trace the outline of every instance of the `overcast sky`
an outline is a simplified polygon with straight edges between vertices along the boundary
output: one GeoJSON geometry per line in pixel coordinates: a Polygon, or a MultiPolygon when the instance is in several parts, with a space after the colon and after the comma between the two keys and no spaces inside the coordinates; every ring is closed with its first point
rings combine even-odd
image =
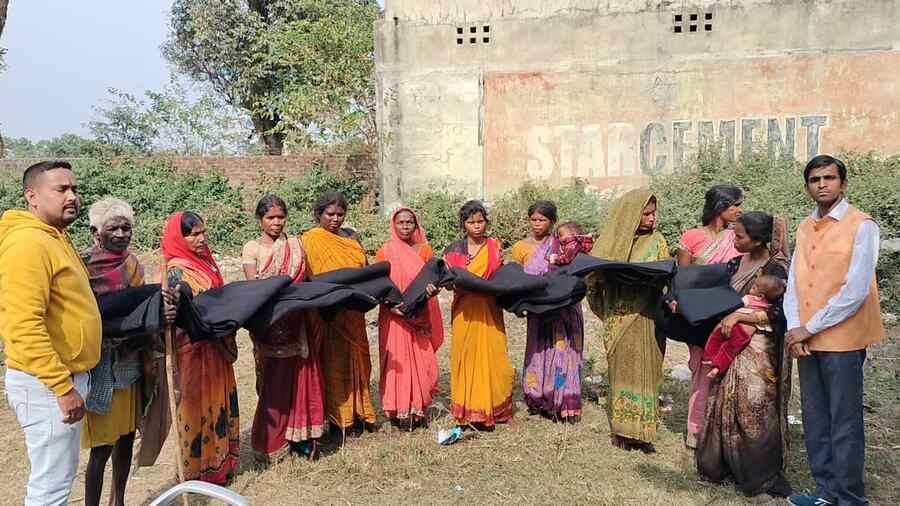
{"type": "Polygon", "coordinates": [[[169,69],[158,49],[166,37],[170,0],[10,0],[9,15],[0,45],[8,49],[6,60],[9,69],[0,76],[0,130],[5,136],[38,139],[54,137],[69,132],[86,135],[84,124],[92,118],[92,108],[106,97],[107,88],[117,88],[137,95],[148,89],[160,90],[169,80],[169,69]]]}

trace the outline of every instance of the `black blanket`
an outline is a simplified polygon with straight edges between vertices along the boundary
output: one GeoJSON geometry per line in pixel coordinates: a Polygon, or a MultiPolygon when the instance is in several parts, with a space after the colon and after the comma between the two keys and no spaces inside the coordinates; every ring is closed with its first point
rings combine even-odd
{"type": "Polygon", "coordinates": [[[607,278],[614,282],[625,284],[640,284],[661,285],[670,279],[676,271],[676,266],[674,260],[666,260],[650,262],[624,262],[612,261],[581,253],[575,257],[572,262],[557,269],[556,273],[582,277],[592,272],[602,271],[607,278]]]}
{"type": "Polygon", "coordinates": [[[399,307],[405,316],[412,317],[424,307],[427,296],[425,289],[427,285],[432,284],[437,287],[452,286],[466,290],[496,295],[501,307],[521,317],[527,314],[542,314],[580,302],[587,291],[583,281],[575,276],[551,273],[543,277],[525,273],[521,265],[515,263],[505,264],[489,279],[474,275],[462,268],[448,268],[443,259],[435,258],[428,261],[403,295],[403,304],[399,307]]]}
{"type": "Polygon", "coordinates": [[[547,282],[544,287],[526,292],[503,295],[499,296],[499,302],[504,309],[522,317],[532,314],[543,314],[579,303],[584,297],[586,293],[586,285],[580,277],[550,273],[543,277],[547,282]]]}
{"type": "Polygon", "coordinates": [[[726,315],[743,306],[742,298],[730,285],[730,275],[727,269],[727,263],[701,266],[688,266],[679,268],[671,283],[671,293],[662,303],[666,304],[671,300],[677,301],[677,314],[673,314],[667,309],[661,312],[656,324],[670,339],[698,346],[704,346],[708,336],[717,323],[726,315]]]}
{"type": "Polygon", "coordinates": [[[119,338],[123,339],[157,333],[162,329],[160,284],[149,284],[137,287],[109,293],[97,297],[97,302],[102,318],[102,325],[104,338],[119,338]]]}
{"type": "MultiPolygon", "coordinates": [[[[233,334],[242,327],[262,308],[276,300],[282,291],[291,285],[291,278],[287,276],[279,276],[260,280],[240,281],[230,283],[221,288],[208,290],[194,297],[189,304],[180,303],[176,320],[176,325],[187,333],[192,341],[216,340],[233,334]]],[[[178,284],[182,292],[181,300],[190,292],[185,284],[178,284]]]]}
{"type": "Polygon", "coordinates": [[[693,325],[706,320],[717,320],[743,306],[742,298],[731,286],[731,278],[727,264],[684,266],[678,270],[671,283],[673,297],[678,303],[678,313],[685,318],[689,324],[693,325]]]}
{"type": "Polygon", "coordinates": [[[438,287],[447,286],[450,282],[441,283],[448,271],[445,262],[442,258],[433,258],[426,262],[420,271],[402,295],[402,302],[398,309],[409,319],[417,314],[423,309],[428,298],[426,288],[429,284],[438,287]]]}
{"type": "MultiPolygon", "coordinates": [[[[316,277],[314,281],[292,284],[289,277],[284,276],[258,280],[233,282],[221,288],[206,291],[194,297],[186,284],[179,284],[181,295],[175,324],[186,332],[192,341],[215,340],[232,334],[242,327],[257,333],[294,310],[319,309],[325,318],[332,317],[340,308],[366,312],[381,303],[395,305],[402,301],[401,295],[389,278],[389,266],[386,262],[359,269],[344,269],[316,277]]],[[[159,284],[121,290],[99,297],[98,302],[103,320],[104,335],[113,338],[129,339],[157,332],[162,328],[161,321],[162,302],[159,284]]]]}
{"type": "Polygon", "coordinates": [[[403,297],[397,288],[389,278],[390,266],[387,262],[381,262],[363,268],[353,269],[341,269],[316,276],[310,281],[291,285],[282,290],[256,313],[246,326],[252,333],[259,334],[275,322],[296,310],[311,309],[319,309],[320,315],[327,320],[333,319],[339,311],[344,309],[362,312],[366,312],[380,304],[397,305],[403,302],[403,297]]]}
{"type": "Polygon", "coordinates": [[[441,286],[451,285],[465,290],[491,294],[499,296],[509,296],[537,291],[547,286],[547,280],[543,277],[525,273],[522,266],[516,263],[509,263],[503,265],[488,279],[477,276],[465,269],[457,267],[449,269],[441,282],[441,286]]]}

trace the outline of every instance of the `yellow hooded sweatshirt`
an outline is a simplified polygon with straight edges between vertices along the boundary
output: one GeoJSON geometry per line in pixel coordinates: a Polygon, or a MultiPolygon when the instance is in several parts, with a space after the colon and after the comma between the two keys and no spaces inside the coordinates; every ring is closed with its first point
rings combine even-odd
{"type": "Polygon", "coordinates": [[[43,222],[28,211],[8,210],[0,217],[0,335],[4,339],[7,366],[34,376],[48,386],[58,397],[73,389],[72,374],[88,371],[99,362],[102,330],[100,313],[90,285],[87,270],[65,232],[43,222]]]}

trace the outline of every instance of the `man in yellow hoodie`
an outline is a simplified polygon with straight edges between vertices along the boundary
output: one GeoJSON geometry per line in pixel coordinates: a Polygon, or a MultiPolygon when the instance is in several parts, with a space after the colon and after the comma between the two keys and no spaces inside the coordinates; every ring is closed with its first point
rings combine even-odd
{"type": "Polygon", "coordinates": [[[7,369],[5,383],[8,401],[24,431],[31,467],[25,501],[26,506],[66,504],[78,466],[81,420],[84,415],[84,399],[89,389],[88,371],[98,363],[101,349],[101,319],[85,267],[64,230],[79,216],[80,204],[75,177],[68,162],[52,161],[31,165],[23,175],[23,188],[28,211],[8,210],[0,217],[0,336],[4,338],[7,369]]]}

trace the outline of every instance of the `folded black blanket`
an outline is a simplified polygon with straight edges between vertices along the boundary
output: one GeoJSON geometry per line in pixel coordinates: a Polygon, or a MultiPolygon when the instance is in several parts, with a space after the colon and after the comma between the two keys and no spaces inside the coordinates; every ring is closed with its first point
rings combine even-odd
{"type": "Polygon", "coordinates": [[[545,286],[539,289],[500,296],[498,300],[504,309],[522,317],[532,314],[545,314],[580,302],[586,294],[586,285],[580,277],[559,274],[550,272],[542,278],[546,281],[545,286]]]}
{"type": "MultiPolygon", "coordinates": [[[[192,341],[216,340],[233,334],[254,316],[262,308],[276,300],[280,293],[292,284],[289,276],[279,276],[260,280],[255,280],[232,282],[221,288],[208,290],[194,297],[189,304],[180,303],[175,325],[184,330],[192,341]]],[[[185,284],[178,284],[182,290],[189,290],[185,284]]],[[[185,299],[186,292],[182,291],[181,300],[185,299]]]]}
{"type": "Polygon", "coordinates": [[[503,265],[488,279],[477,276],[462,268],[458,267],[449,269],[446,275],[441,281],[441,286],[450,285],[466,290],[502,296],[532,292],[545,288],[548,281],[543,277],[525,273],[522,266],[516,263],[509,263],[503,265]]]}
{"type": "MultiPolygon", "coordinates": [[[[221,288],[209,290],[193,297],[187,284],[178,284],[181,293],[175,325],[184,330],[192,341],[217,340],[232,334],[242,327],[259,334],[277,320],[296,310],[319,309],[325,318],[333,317],[341,308],[366,312],[381,303],[396,305],[403,301],[401,295],[388,276],[390,267],[386,262],[359,269],[344,269],[316,277],[316,281],[293,284],[288,276],[282,276],[259,280],[233,282],[221,288]],[[322,279],[330,279],[339,282],[327,282],[322,279]]],[[[113,292],[98,298],[105,336],[127,339],[158,332],[162,327],[160,285],[155,284],[113,292]]]]}
{"type": "Polygon", "coordinates": [[[678,313],[685,318],[689,324],[695,325],[704,320],[717,320],[743,306],[742,298],[731,286],[731,278],[727,264],[715,264],[711,265],[696,265],[679,268],[671,283],[671,294],[678,303],[678,313]]]}
{"type": "Polygon", "coordinates": [[[743,306],[742,298],[729,286],[694,289],[682,289],[673,294],[677,303],[677,311],[689,324],[694,325],[706,320],[718,320],[743,306]]]}
{"type": "Polygon", "coordinates": [[[608,260],[581,253],[569,264],[559,267],[555,272],[561,274],[566,274],[574,276],[584,276],[595,271],[602,271],[606,277],[612,281],[624,284],[658,284],[668,281],[674,274],[676,270],[675,260],[665,260],[650,262],[621,262],[608,260]]]}
{"type": "Polygon", "coordinates": [[[448,272],[445,262],[442,258],[433,258],[426,262],[420,271],[402,295],[402,301],[398,309],[409,319],[417,314],[423,309],[428,298],[426,288],[429,284],[438,287],[447,286],[449,282],[442,284],[442,281],[448,272]]]}
{"type": "Polygon", "coordinates": [[[730,275],[725,264],[709,265],[680,267],[672,280],[670,293],[662,303],[666,304],[671,300],[677,301],[677,314],[673,314],[667,309],[661,312],[656,324],[670,339],[698,346],[704,346],[709,334],[721,318],[744,305],[740,296],[730,285],[730,275]]]}
{"type": "Polygon", "coordinates": [[[294,311],[306,309],[318,309],[323,319],[332,320],[340,310],[348,310],[367,312],[381,303],[393,306],[403,302],[403,296],[389,278],[390,266],[387,262],[380,262],[364,268],[336,270],[313,277],[311,281],[290,285],[282,290],[256,313],[247,323],[246,328],[256,334],[260,334],[272,324],[294,311]]]}
{"type": "Polygon", "coordinates": [[[127,338],[160,332],[162,325],[160,284],[149,284],[105,294],[97,297],[98,307],[102,316],[102,325],[104,338],[127,338]]]}
{"type": "Polygon", "coordinates": [[[514,263],[502,265],[489,280],[472,274],[463,268],[448,268],[443,259],[433,258],[426,263],[420,272],[403,294],[403,302],[398,309],[406,316],[411,317],[421,311],[427,299],[425,288],[429,283],[439,287],[452,286],[465,290],[496,295],[501,307],[521,317],[527,314],[542,314],[580,302],[586,293],[586,287],[581,279],[571,275],[552,273],[545,276],[538,276],[525,273],[521,265],[514,263]]]}
{"type": "Polygon", "coordinates": [[[692,265],[679,267],[675,276],[673,277],[671,285],[673,291],[677,291],[683,289],[700,289],[727,286],[730,286],[731,275],[728,270],[728,264],[722,263],[723,264],[701,265],[692,265]]]}

